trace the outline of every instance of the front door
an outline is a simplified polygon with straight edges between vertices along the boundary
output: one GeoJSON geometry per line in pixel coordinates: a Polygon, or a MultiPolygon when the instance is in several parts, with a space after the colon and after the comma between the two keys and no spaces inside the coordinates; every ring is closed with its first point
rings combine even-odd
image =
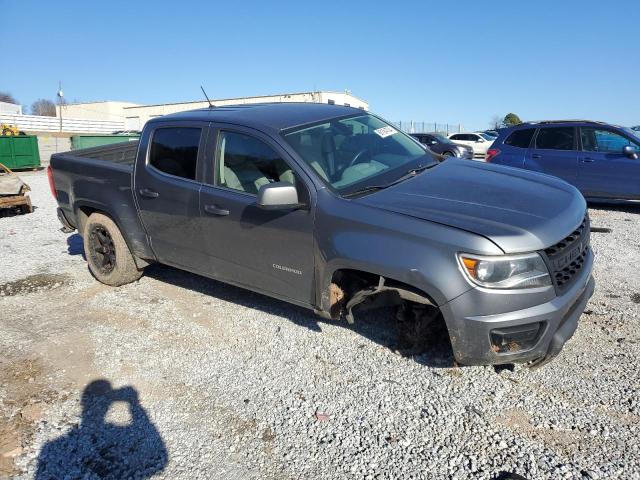
{"type": "Polygon", "coordinates": [[[270,211],[261,209],[255,204],[260,186],[277,181],[286,181],[297,185],[301,201],[311,204],[310,191],[291,161],[284,161],[289,156],[278,144],[259,132],[239,127],[222,128],[210,136],[215,139],[216,155],[214,174],[202,188],[200,194],[200,212],[202,219],[202,242],[208,254],[212,273],[218,278],[243,286],[279,296],[306,305],[312,303],[312,295],[314,271],[313,248],[313,217],[311,208],[270,211]]]}
{"type": "Polygon", "coordinates": [[[149,137],[141,139],[142,145],[147,145],[146,151],[140,151],[138,155],[144,155],[145,161],[137,163],[134,175],[135,194],[142,222],[150,239],[151,246],[158,260],[163,263],[180,267],[193,271],[205,273],[202,267],[205,258],[201,249],[199,231],[199,194],[201,186],[197,167],[204,157],[207,128],[206,124],[194,123],[189,125],[183,122],[178,125],[162,124],[146,133],[149,137]]]}
{"type": "Polygon", "coordinates": [[[533,148],[529,149],[525,162],[526,169],[537,171],[558,177],[576,186],[577,178],[577,169],[578,155],[575,131],[575,127],[546,127],[540,128],[536,136],[533,148]]]}
{"type": "Polygon", "coordinates": [[[600,197],[631,198],[640,198],[640,159],[630,158],[623,153],[624,146],[632,146],[640,155],[640,141],[634,141],[618,133],[605,128],[587,127],[581,127],[581,136],[582,150],[580,154],[578,177],[578,186],[585,196],[600,197]]]}

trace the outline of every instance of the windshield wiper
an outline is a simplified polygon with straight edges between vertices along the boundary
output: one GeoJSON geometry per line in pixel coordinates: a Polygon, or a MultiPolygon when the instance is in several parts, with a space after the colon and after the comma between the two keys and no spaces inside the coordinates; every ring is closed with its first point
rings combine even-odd
{"type": "Polygon", "coordinates": [[[432,164],[424,165],[411,169],[405,174],[394,181],[388,184],[384,185],[370,185],[343,195],[344,198],[349,198],[360,195],[384,189],[399,183],[420,173],[428,169],[438,165],[438,163],[434,163],[432,164]]]}
{"type": "Polygon", "coordinates": [[[422,165],[415,168],[411,169],[402,177],[400,178],[404,178],[408,176],[412,176],[423,171],[427,169],[429,169],[439,164],[436,161],[435,163],[426,165],[422,165]]]}
{"type": "Polygon", "coordinates": [[[403,181],[409,178],[411,178],[424,171],[439,164],[434,162],[433,164],[423,165],[411,169],[406,173],[393,182],[388,185],[389,186],[403,181]]]}
{"type": "Polygon", "coordinates": [[[388,187],[394,184],[395,182],[385,185],[373,185],[362,188],[342,195],[344,199],[345,198],[349,198],[367,193],[383,189],[388,187]]]}

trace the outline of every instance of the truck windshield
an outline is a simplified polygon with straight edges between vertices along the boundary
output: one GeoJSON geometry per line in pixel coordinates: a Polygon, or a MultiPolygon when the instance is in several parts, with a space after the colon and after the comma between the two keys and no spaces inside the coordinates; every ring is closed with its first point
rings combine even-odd
{"type": "Polygon", "coordinates": [[[371,186],[394,182],[405,175],[409,170],[437,163],[432,156],[414,140],[380,119],[370,114],[345,117],[290,130],[284,133],[285,139],[304,161],[309,164],[330,187],[341,194],[345,194],[371,186]]]}

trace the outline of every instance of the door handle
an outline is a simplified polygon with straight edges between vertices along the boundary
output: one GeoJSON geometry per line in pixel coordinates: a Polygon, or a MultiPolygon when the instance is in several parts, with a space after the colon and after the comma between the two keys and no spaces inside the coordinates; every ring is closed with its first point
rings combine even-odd
{"type": "Polygon", "coordinates": [[[533,154],[530,156],[534,159],[539,159],[543,157],[539,154],[533,154]]]}
{"type": "Polygon", "coordinates": [[[222,216],[226,216],[230,214],[229,210],[217,207],[216,205],[205,205],[204,208],[205,212],[212,215],[222,216]]]}
{"type": "Polygon", "coordinates": [[[586,157],[581,160],[583,164],[584,163],[591,163],[595,162],[595,159],[588,157],[586,157]]]}
{"type": "Polygon", "coordinates": [[[139,194],[144,197],[149,198],[155,198],[159,197],[159,193],[146,188],[143,188],[139,190],[139,194]]]}

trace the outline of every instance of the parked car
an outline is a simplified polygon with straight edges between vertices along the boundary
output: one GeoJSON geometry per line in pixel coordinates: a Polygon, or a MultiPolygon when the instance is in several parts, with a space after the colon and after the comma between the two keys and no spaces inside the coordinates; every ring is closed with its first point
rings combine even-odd
{"type": "Polygon", "coordinates": [[[80,231],[90,272],[101,282],[116,287],[139,279],[145,266],[157,261],[262,293],[310,309],[325,318],[353,320],[355,306],[396,305],[406,322],[419,321],[421,332],[432,322],[445,323],[456,360],[466,364],[495,364],[532,361],[541,364],[553,358],[572,335],[594,287],[586,201],[575,188],[558,179],[494,165],[451,159],[438,164],[415,140],[372,113],[345,106],[305,103],[233,105],[179,113],[148,120],[138,141],[53,155],[48,173],[64,231],[80,231]]]}
{"type": "Polygon", "coordinates": [[[410,135],[412,136],[432,151],[445,157],[454,157],[466,159],[473,159],[473,151],[471,147],[464,145],[460,145],[453,142],[443,135],[438,133],[415,133],[410,135]]]}
{"type": "Polygon", "coordinates": [[[640,132],[640,125],[638,125],[636,126],[630,128],[635,132],[640,132]]]}
{"type": "Polygon", "coordinates": [[[486,130],[481,133],[484,133],[494,138],[497,138],[499,134],[499,131],[497,130],[486,130]]]}
{"type": "Polygon", "coordinates": [[[640,199],[640,137],[633,130],[600,122],[588,121],[547,121],[525,123],[503,131],[487,154],[486,161],[495,164],[512,166],[549,174],[561,178],[578,188],[585,197],[613,199],[640,199]]]}
{"type": "Polygon", "coordinates": [[[481,132],[482,133],[458,133],[450,134],[448,138],[455,143],[460,145],[469,146],[473,151],[473,155],[475,159],[484,159],[487,151],[491,146],[494,140],[491,136],[481,132]]]}

